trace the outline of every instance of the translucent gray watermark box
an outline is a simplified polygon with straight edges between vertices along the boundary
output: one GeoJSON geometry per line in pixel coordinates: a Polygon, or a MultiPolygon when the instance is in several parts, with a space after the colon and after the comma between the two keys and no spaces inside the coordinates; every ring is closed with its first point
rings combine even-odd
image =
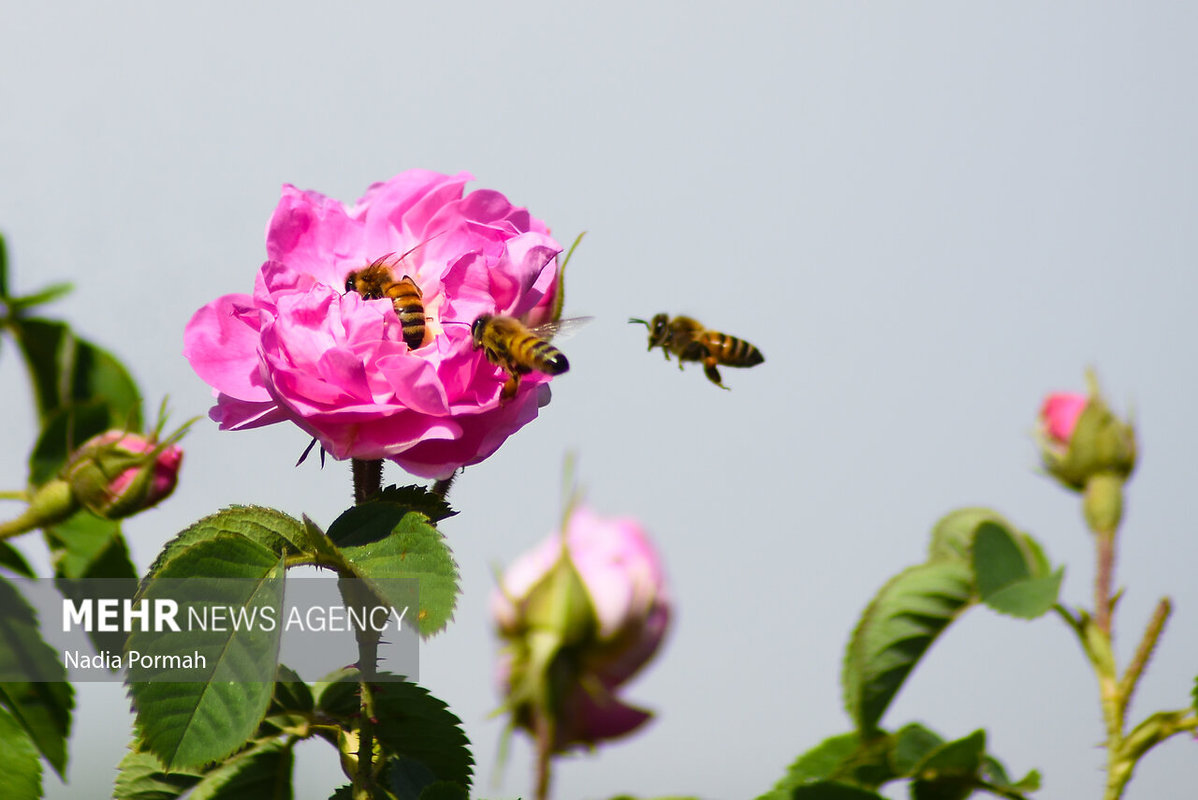
{"type": "Polygon", "coordinates": [[[418,585],[415,579],[374,582],[331,578],[283,578],[281,573],[277,578],[248,580],[221,578],[158,579],[143,587],[133,580],[0,580],[0,682],[91,681],[274,682],[279,664],[286,665],[306,681],[319,680],[358,661],[358,632],[377,638],[379,680],[418,680],[418,585]]]}

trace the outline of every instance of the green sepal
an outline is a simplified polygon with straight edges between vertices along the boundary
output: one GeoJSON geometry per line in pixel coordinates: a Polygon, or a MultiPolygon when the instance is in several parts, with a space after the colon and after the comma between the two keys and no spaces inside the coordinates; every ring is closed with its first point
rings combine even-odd
{"type": "Polygon", "coordinates": [[[550,320],[556,322],[560,320],[563,311],[565,298],[565,271],[576,249],[587,232],[583,230],[576,238],[567,251],[559,266],[558,275],[557,289],[552,306],[550,320]]]}

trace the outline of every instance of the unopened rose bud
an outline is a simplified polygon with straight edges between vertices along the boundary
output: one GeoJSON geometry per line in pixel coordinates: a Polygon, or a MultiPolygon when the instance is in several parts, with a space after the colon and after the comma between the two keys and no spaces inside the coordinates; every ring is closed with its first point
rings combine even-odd
{"type": "Polygon", "coordinates": [[[175,487],[183,451],[171,439],[159,443],[155,438],[121,431],[109,431],[91,439],[78,449],[64,468],[61,476],[70,486],[73,494],[80,504],[99,516],[110,519],[120,519],[154,506],[171,494],[175,487]]]}
{"type": "Polygon", "coordinates": [[[491,603],[496,626],[507,647],[499,670],[513,724],[535,733],[552,730],[554,752],[627,734],[650,718],[650,713],[617,701],[613,693],[651,659],[663,639],[670,613],[659,559],[637,522],[626,519],[602,519],[583,507],[570,514],[565,539],[557,534],[515,561],[505,573],[491,603]]]}
{"type": "Polygon", "coordinates": [[[1085,491],[1088,482],[1097,476],[1106,476],[1121,482],[1126,480],[1134,469],[1136,457],[1136,440],[1133,426],[1115,416],[1099,393],[1095,380],[1089,375],[1091,390],[1088,396],[1071,393],[1054,393],[1046,398],[1041,408],[1039,434],[1040,448],[1045,469],[1065,485],[1077,491],[1085,491]]]}

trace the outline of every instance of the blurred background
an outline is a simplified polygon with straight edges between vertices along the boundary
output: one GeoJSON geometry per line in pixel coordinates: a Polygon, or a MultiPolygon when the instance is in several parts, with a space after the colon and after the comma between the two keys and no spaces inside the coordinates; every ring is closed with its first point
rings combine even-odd
{"type": "MultiPolygon", "coordinates": [[[[1193,529],[1198,363],[1197,105],[1198,7],[1175,3],[750,3],[454,4],[179,3],[10,4],[0,38],[0,229],[8,240],[14,293],[71,280],[76,291],[48,310],[131,365],[151,412],[167,394],[176,420],[206,413],[212,396],[181,356],[183,327],[195,309],[221,294],[249,291],[264,254],[264,230],[284,182],[353,203],[371,183],[412,167],[469,172],[547,222],[563,246],[588,231],[570,266],[566,314],[598,318],[564,346],[572,364],[540,418],[459,479],[449,498],[461,513],[443,525],[463,573],[455,625],[422,648],[421,681],[463,719],[478,761],[476,794],[518,798],[531,790],[531,748],[517,735],[502,774],[487,602],[495,569],[543,538],[560,519],[562,456],[578,453],[578,477],[598,513],[640,517],[665,555],[677,621],[660,657],[623,695],[658,712],[640,735],[561,763],[555,796],[599,798],[622,792],[748,799],[770,788],[797,754],[849,726],[837,685],[844,646],[860,612],[885,579],[923,558],[931,525],[952,507],[990,504],[1042,541],[1054,562],[1068,564],[1064,600],[1090,605],[1093,555],[1076,500],[1039,473],[1031,432],[1044,393],[1084,387],[1083,370],[1093,364],[1115,409],[1136,414],[1143,454],[1129,497],[1117,571],[1119,656],[1125,663],[1159,595],[1172,594],[1177,610],[1134,703],[1133,717],[1187,705],[1198,665],[1198,533],[1193,529]],[[660,312],[684,313],[759,345],[768,361],[750,370],[723,370],[727,392],[645,350],[645,330],[626,321],[660,312]]],[[[1015,773],[1042,769],[1045,797],[1097,797],[1104,778],[1097,690],[1078,646],[1056,617],[1025,623],[974,608],[936,644],[882,721],[892,728],[918,719],[951,739],[985,726],[989,748],[1015,773]]],[[[352,501],[348,464],[294,463],[309,439],[290,426],[229,434],[203,419],[187,438],[181,486],[170,501],[124,526],[142,570],[168,538],[202,515],[234,502],[268,505],[327,524],[352,501]]],[[[106,797],[132,719],[120,685],[81,684],[67,788],[47,775],[48,797],[106,797]]],[[[0,353],[0,489],[21,487],[35,419],[23,367],[9,348],[0,353]]],[[[1127,798],[1175,797],[1196,779],[1194,742],[1177,736],[1143,761],[1127,798]]],[[[300,748],[297,798],[326,798],[341,779],[332,748],[313,742],[300,748]]],[[[45,565],[44,547],[32,539],[23,549],[45,565]]]]}

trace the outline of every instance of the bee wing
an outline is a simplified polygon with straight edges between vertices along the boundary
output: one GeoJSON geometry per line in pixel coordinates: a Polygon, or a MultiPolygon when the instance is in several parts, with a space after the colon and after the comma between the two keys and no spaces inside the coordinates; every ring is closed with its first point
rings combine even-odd
{"type": "Polygon", "coordinates": [[[557,320],[540,325],[530,329],[531,333],[546,340],[555,339],[561,341],[572,337],[579,329],[593,320],[593,316],[583,316],[557,320]]]}

